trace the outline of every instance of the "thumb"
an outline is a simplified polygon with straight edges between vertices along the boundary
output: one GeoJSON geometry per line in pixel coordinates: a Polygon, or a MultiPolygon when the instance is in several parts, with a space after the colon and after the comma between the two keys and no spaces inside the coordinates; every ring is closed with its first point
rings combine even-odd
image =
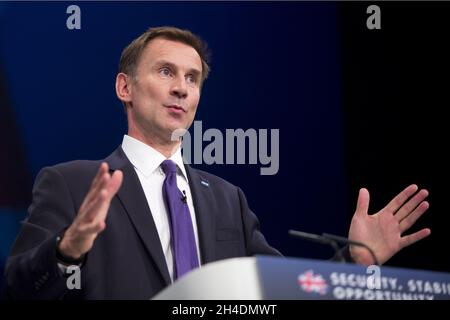
{"type": "Polygon", "coordinates": [[[357,205],[355,213],[355,215],[367,215],[368,213],[370,197],[369,192],[366,188],[361,188],[359,191],[359,197],[358,195],[357,205]]]}

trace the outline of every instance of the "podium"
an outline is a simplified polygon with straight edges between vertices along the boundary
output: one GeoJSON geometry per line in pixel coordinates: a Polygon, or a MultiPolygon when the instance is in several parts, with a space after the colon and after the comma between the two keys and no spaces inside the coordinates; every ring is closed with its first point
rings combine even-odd
{"type": "Polygon", "coordinates": [[[282,299],[289,300],[299,299],[306,300],[450,300],[450,273],[388,267],[371,266],[367,267],[354,264],[346,264],[329,261],[263,256],[236,258],[210,263],[192,271],[176,281],[153,298],[157,300],[274,300],[282,299]]]}

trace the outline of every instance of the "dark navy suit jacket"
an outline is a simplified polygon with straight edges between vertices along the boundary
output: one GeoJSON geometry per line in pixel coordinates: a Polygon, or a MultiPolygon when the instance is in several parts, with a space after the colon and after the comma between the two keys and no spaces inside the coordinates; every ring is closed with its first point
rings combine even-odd
{"type": "MultiPolygon", "coordinates": [[[[124,175],[123,183],[117,194],[112,200],[106,222],[106,229],[98,236],[81,269],[81,289],[67,290],[66,279],[58,268],[55,253],[57,235],[72,223],[98,169],[101,161],[74,161],[42,169],[37,178],[33,190],[33,198],[28,215],[15,242],[6,266],[6,290],[9,298],[24,299],[149,299],[171,283],[167,267],[157,231],[145,195],[133,166],[120,147],[104,160],[108,163],[111,171],[122,170],[124,175]]],[[[249,256],[257,254],[280,255],[278,251],[268,245],[259,228],[259,221],[249,208],[243,193],[239,188],[216,176],[185,165],[193,198],[197,221],[202,264],[227,258],[249,256]]]]}

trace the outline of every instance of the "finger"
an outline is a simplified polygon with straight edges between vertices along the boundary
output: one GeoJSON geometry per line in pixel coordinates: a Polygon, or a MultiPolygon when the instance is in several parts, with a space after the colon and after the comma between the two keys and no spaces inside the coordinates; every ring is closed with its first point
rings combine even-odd
{"type": "Polygon", "coordinates": [[[110,201],[118,191],[122,183],[123,179],[123,175],[122,171],[118,170],[117,170],[112,174],[111,178],[108,182],[107,189],[107,196],[109,200],[110,201]]]}
{"type": "Polygon", "coordinates": [[[102,188],[102,186],[110,175],[108,174],[109,168],[108,163],[104,162],[102,162],[98,171],[91,185],[90,190],[94,192],[98,192],[98,190],[102,188]]]}
{"type": "Polygon", "coordinates": [[[105,189],[110,178],[109,174],[108,173],[104,173],[97,181],[97,183],[91,187],[83,202],[84,206],[90,206],[91,202],[95,202],[98,196],[98,195],[102,189],[105,189]]]}
{"type": "Polygon", "coordinates": [[[104,204],[108,202],[107,195],[107,191],[106,189],[102,189],[98,194],[98,196],[93,201],[88,204],[86,208],[86,212],[82,219],[82,222],[86,224],[90,223],[98,217],[102,208],[104,204]]]}
{"type": "Polygon", "coordinates": [[[409,198],[416,192],[418,188],[417,185],[413,184],[414,185],[411,185],[406,188],[395,197],[390,202],[384,209],[392,213],[393,214],[403,205],[405,201],[409,198]]]}
{"type": "Polygon", "coordinates": [[[410,214],[400,222],[400,227],[401,233],[402,233],[409,229],[422,215],[429,207],[429,203],[426,201],[424,201],[417,206],[411,214],[410,214]]]}
{"type": "Polygon", "coordinates": [[[116,170],[111,178],[107,172],[106,174],[108,177],[104,183],[100,184],[102,188],[98,190],[94,190],[89,196],[90,199],[88,201],[84,206],[83,211],[85,212],[81,215],[85,216],[83,220],[89,222],[97,217],[102,206],[106,206],[106,212],[109,208],[109,205],[112,198],[117,192],[121,185],[123,178],[123,174],[120,170],[116,170]]]}
{"type": "Polygon", "coordinates": [[[81,208],[83,208],[83,205],[88,206],[91,201],[95,201],[96,197],[97,197],[99,192],[105,187],[109,180],[110,179],[109,168],[108,164],[106,162],[102,162],[98,172],[91,185],[91,187],[85,199],[81,208]]]}
{"type": "Polygon", "coordinates": [[[431,230],[429,228],[425,228],[421,230],[410,235],[405,236],[401,238],[400,243],[401,248],[404,248],[415,243],[415,242],[419,241],[428,236],[431,234],[431,230]]]}
{"type": "MultiPolygon", "coordinates": [[[[92,207],[96,205],[98,201],[100,201],[102,197],[100,194],[104,189],[105,191],[105,196],[107,192],[106,189],[107,180],[109,179],[108,174],[106,174],[97,182],[99,183],[95,188],[95,189],[90,190],[83,202],[82,205],[79,210],[78,215],[81,219],[85,219],[85,217],[92,209],[92,207]]],[[[87,219],[90,220],[89,216],[87,219]]]]}
{"type": "Polygon", "coordinates": [[[369,191],[365,188],[361,188],[359,191],[359,197],[358,195],[357,205],[355,213],[355,215],[360,216],[367,215],[369,207],[370,197],[369,191]]]}
{"type": "Polygon", "coordinates": [[[397,221],[401,221],[407,217],[428,195],[429,194],[427,190],[423,189],[416,193],[413,198],[412,198],[405,204],[399,209],[395,215],[397,221]]]}
{"type": "Polygon", "coordinates": [[[110,199],[111,198],[116,194],[116,193],[120,187],[122,180],[123,176],[122,171],[118,170],[116,170],[111,176],[108,172],[103,175],[101,182],[98,183],[98,184],[93,191],[93,197],[95,197],[98,192],[100,192],[101,189],[105,188],[110,199]]]}
{"type": "Polygon", "coordinates": [[[89,189],[93,189],[98,182],[99,179],[107,172],[108,172],[108,165],[106,162],[102,162],[91,184],[91,188],[89,189]]]}
{"type": "Polygon", "coordinates": [[[100,191],[95,199],[86,205],[85,213],[80,222],[81,225],[94,224],[100,221],[105,221],[109,208],[111,200],[118,190],[122,182],[123,175],[121,171],[117,170],[113,175],[109,181],[109,185],[102,189],[100,191]]]}

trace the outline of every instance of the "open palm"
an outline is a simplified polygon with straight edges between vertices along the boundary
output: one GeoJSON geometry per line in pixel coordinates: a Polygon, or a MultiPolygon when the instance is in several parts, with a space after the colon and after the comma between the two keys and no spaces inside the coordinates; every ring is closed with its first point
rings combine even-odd
{"type": "MultiPolygon", "coordinates": [[[[368,190],[364,188],[360,189],[358,198],[357,207],[351,222],[349,233],[349,239],[363,243],[369,246],[374,252],[377,258],[378,262],[382,264],[402,249],[426,237],[431,233],[430,229],[426,228],[409,235],[402,236],[429,207],[428,202],[423,200],[428,196],[428,191],[424,189],[417,192],[418,188],[417,185],[410,185],[389,202],[384,208],[375,214],[371,215],[368,214],[369,204],[370,199],[368,190]]],[[[361,247],[351,246],[350,252],[354,261],[361,264],[368,265],[375,263],[375,262],[367,249],[361,247]]]]}

